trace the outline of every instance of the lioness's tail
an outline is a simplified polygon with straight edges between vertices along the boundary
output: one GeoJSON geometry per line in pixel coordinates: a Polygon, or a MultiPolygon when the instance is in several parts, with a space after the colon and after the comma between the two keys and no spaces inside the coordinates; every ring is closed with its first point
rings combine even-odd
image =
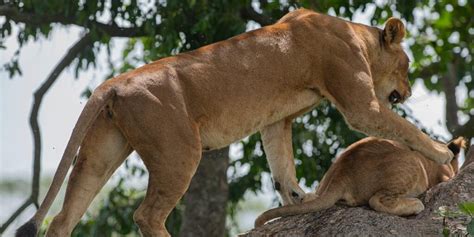
{"type": "Polygon", "coordinates": [[[275,218],[294,215],[315,212],[326,209],[334,205],[341,197],[342,193],[341,189],[332,189],[330,192],[326,191],[312,200],[304,203],[292,205],[284,206],[272,209],[265,212],[258,217],[255,222],[255,227],[261,226],[270,220],[275,218]]]}
{"type": "Polygon", "coordinates": [[[44,219],[52,203],[57,195],[78,150],[88,130],[107,103],[115,94],[115,89],[106,85],[98,87],[90,98],[81,113],[72,133],[56,172],[51,185],[44,199],[36,213],[30,220],[19,228],[16,232],[16,237],[27,237],[36,236],[38,232],[38,228],[44,219]]]}

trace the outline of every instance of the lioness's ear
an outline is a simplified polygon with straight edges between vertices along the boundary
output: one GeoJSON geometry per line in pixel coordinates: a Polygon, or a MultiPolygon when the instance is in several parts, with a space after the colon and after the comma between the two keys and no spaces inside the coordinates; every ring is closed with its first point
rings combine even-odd
{"type": "Polygon", "coordinates": [[[385,25],[385,27],[383,31],[384,40],[387,45],[394,44],[400,44],[403,39],[405,35],[405,27],[403,23],[400,19],[395,18],[391,18],[389,19],[388,19],[385,25]]]}

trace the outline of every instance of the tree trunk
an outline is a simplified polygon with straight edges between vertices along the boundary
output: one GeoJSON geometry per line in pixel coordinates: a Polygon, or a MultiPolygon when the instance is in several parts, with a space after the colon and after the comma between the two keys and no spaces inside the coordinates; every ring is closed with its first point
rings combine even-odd
{"type": "MultiPolygon", "coordinates": [[[[466,236],[466,229],[464,227],[470,222],[468,216],[461,216],[445,219],[435,212],[442,206],[446,206],[450,210],[457,210],[457,205],[460,203],[474,200],[474,183],[473,185],[474,164],[470,163],[462,168],[459,174],[453,179],[449,181],[438,185],[429,190],[420,198],[425,203],[425,210],[416,216],[406,217],[406,218],[373,211],[367,207],[357,207],[353,208],[344,206],[337,205],[329,209],[318,212],[281,218],[249,232],[240,236],[335,236],[442,236],[442,232],[445,227],[449,229],[451,235],[458,236],[466,236]]],[[[474,152],[470,153],[474,156],[474,152]]]]}
{"type": "Polygon", "coordinates": [[[228,154],[230,149],[227,147],[222,149],[204,153],[198,169],[184,198],[185,210],[183,216],[183,223],[180,232],[180,236],[185,237],[201,236],[212,237],[220,237],[225,236],[226,204],[228,197],[227,169],[229,162],[228,154]]]}
{"type": "Polygon", "coordinates": [[[456,79],[457,73],[457,63],[452,62],[447,64],[448,74],[441,78],[444,89],[446,101],[446,126],[452,134],[459,126],[458,117],[457,113],[459,109],[456,101],[456,97],[457,77],[456,79]]]}
{"type": "Polygon", "coordinates": [[[469,165],[474,162],[474,143],[473,146],[472,144],[466,154],[465,160],[463,166],[463,168],[467,167],[469,165]]]}

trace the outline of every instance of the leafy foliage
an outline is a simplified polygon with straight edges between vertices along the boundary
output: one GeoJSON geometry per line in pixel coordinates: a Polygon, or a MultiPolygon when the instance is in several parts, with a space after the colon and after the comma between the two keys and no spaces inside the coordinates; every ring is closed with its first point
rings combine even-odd
{"type": "Polygon", "coordinates": [[[466,230],[469,235],[473,236],[474,234],[474,202],[466,202],[458,204],[458,210],[451,210],[449,209],[445,206],[440,207],[436,212],[439,216],[443,217],[443,231],[442,229],[443,236],[457,236],[461,234],[459,233],[452,233],[450,229],[446,223],[446,218],[451,218],[468,217],[471,219],[465,224],[466,226],[466,230]]]}
{"type": "Polygon", "coordinates": [[[461,203],[458,205],[460,212],[466,215],[470,216],[471,220],[470,221],[467,225],[467,232],[472,236],[474,236],[474,202],[467,202],[465,203],[461,203]]]}
{"type": "Polygon", "coordinates": [[[103,200],[98,208],[98,213],[87,213],[86,217],[82,219],[81,223],[77,227],[73,233],[73,236],[113,236],[113,234],[124,236],[133,233],[138,233],[138,229],[131,219],[134,212],[143,199],[143,192],[132,189],[123,185],[124,179],[120,179],[115,188],[111,190],[104,201],[103,200]]]}

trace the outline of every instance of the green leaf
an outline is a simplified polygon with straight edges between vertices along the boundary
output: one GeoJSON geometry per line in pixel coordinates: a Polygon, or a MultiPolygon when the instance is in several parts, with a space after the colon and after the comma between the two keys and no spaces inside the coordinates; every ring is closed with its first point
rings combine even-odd
{"type": "Polygon", "coordinates": [[[450,232],[449,228],[444,228],[442,232],[444,237],[449,237],[450,236],[450,232]]]}
{"type": "Polygon", "coordinates": [[[465,214],[466,214],[472,217],[474,214],[474,202],[463,202],[465,203],[460,203],[458,206],[459,210],[465,214]]]}
{"type": "Polygon", "coordinates": [[[474,220],[473,218],[467,226],[467,232],[472,236],[474,236],[474,220]]]}

